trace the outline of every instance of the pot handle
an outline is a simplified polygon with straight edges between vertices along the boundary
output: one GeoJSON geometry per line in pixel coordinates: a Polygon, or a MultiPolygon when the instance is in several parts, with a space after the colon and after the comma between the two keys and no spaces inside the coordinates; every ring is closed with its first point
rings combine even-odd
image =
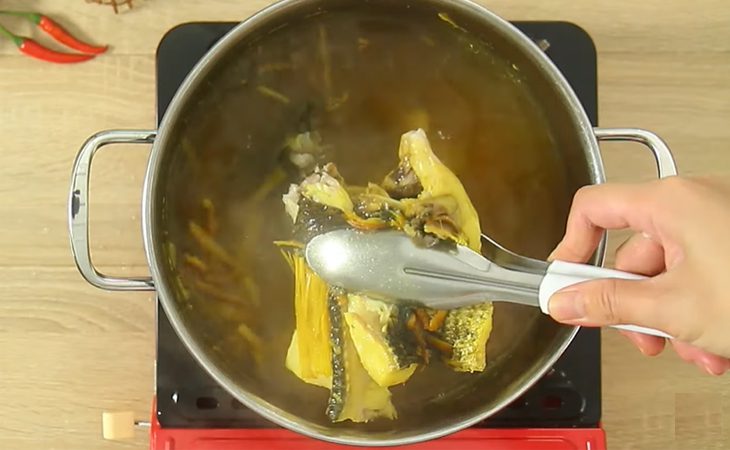
{"type": "Polygon", "coordinates": [[[649,148],[652,152],[656,161],[658,174],[659,178],[674,176],[678,174],[675,162],[672,153],[664,141],[657,135],[647,130],[632,128],[594,128],[594,132],[595,136],[598,141],[631,141],[640,143],[649,148]]]}
{"type": "Polygon", "coordinates": [[[73,255],[78,269],[83,277],[91,284],[101,289],[121,291],[141,291],[154,290],[153,280],[149,277],[139,278],[120,278],[107,276],[99,272],[94,266],[91,260],[88,232],[88,197],[91,162],[97,150],[109,144],[153,144],[157,132],[153,130],[108,130],[96,134],[90,137],[80,149],[73,166],[68,208],[69,231],[73,255]]]}

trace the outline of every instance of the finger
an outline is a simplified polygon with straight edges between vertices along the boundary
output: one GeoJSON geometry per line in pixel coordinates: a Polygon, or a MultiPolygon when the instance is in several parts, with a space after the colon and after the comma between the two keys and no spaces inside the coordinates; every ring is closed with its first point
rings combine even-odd
{"type": "Polygon", "coordinates": [[[688,362],[693,363],[705,371],[713,375],[721,375],[730,370],[730,359],[726,358],[707,352],[689,344],[679,341],[673,340],[672,345],[676,353],[684,360],[688,362]]]}
{"type": "Polygon", "coordinates": [[[651,276],[657,275],[665,270],[664,250],[660,244],[653,239],[642,233],[636,233],[617,249],[615,265],[616,269],[628,272],[651,276]]]}
{"type": "Polygon", "coordinates": [[[580,283],[569,287],[553,295],[548,304],[549,313],[555,320],[565,323],[584,326],[600,326],[622,324],[632,324],[656,329],[674,335],[677,327],[682,326],[681,303],[674,297],[667,294],[659,278],[641,280],[603,279],[580,283]]]}
{"type": "Polygon", "coordinates": [[[641,352],[643,354],[647,356],[655,356],[659,354],[665,349],[666,339],[635,332],[622,330],[618,330],[621,334],[630,340],[641,352]]]}
{"type": "Polygon", "coordinates": [[[655,230],[652,219],[656,202],[648,201],[656,191],[656,185],[651,183],[637,185],[617,184],[594,185],[581,188],[575,195],[568,218],[565,236],[549,258],[574,262],[584,262],[589,259],[599,244],[605,229],[619,229],[628,228],[654,236],[655,230]]]}

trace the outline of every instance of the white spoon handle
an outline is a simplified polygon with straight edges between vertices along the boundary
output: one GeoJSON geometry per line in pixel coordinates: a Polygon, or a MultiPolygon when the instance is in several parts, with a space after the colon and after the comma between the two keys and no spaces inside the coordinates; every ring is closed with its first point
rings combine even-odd
{"type": "MultiPolygon", "coordinates": [[[[540,308],[544,314],[548,314],[548,303],[551,296],[560,290],[573,285],[583,282],[598,279],[615,278],[631,280],[637,280],[646,279],[647,277],[635,274],[583,264],[579,264],[560,261],[556,261],[551,263],[540,285],[539,292],[539,300],[540,308]]],[[[649,328],[633,325],[612,325],[613,328],[641,333],[671,339],[672,337],[661,331],[649,328]]]]}

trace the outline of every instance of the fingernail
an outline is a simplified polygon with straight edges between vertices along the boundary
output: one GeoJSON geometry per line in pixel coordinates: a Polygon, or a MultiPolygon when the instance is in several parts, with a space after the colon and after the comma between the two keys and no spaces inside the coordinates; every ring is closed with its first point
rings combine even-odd
{"type": "Polygon", "coordinates": [[[580,300],[578,291],[562,291],[553,295],[550,300],[548,306],[550,314],[555,320],[564,322],[569,321],[573,321],[581,319],[585,317],[585,310],[583,302],[580,300]]]}
{"type": "Polygon", "coordinates": [[[647,356],[651,356],[641,344],[640,338],[639,340],[634,333],[630,332],[621,332],[624,336],[628,338],[635,347],[639,350],[642,355],[647,356]]]}
{"type": "Polygon", "coordinates": [[[552,251],[548,256],[546,260],[549,262],[553,262],[555,259],[556,258],[555,255],[557,251],[560,247],[562,243],[562,239],[555,247],[552,251]]]}
{"type": "Polygon", "coordinates": [[[710,362],[705,362],[703,366],[706,372],[713,376],[718,377],[726,373],[728,369],[728,364],[714,364],[710,362]]]}
{"type": "Polygon", "coordinates": [[[558,251],[558,247],[555,247],[555,248],[548,256],[546,260],[547,262],[551,262],[555,261],[555,255],[558,251]]]}

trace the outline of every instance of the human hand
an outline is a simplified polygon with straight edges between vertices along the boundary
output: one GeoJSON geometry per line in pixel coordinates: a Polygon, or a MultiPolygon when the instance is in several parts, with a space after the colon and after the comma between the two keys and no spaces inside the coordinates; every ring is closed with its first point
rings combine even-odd
{"type": "MultiPolygon", "coordinates": [[[[550,314],[555,320],[572,325],[593,326],[632,324],[661,330],[674,337],[670,342],[679,356],[712,374],[719,375],[730,369],[730,297],[728,293],[730,273],[730,183],[717,180],[673,177],[642,184],[608,184],[584,187],[575,196],[567,224],[565,236],[549,258],[571,262],[587,262],[597,247],[606,229],[631,229],[636,233],[617,250],[615,269],[653,277],[638,281],[611,279],[591,281],[568,287],[552,296],[549,303],[550,314]]],[[[636,333],[622,331],[646,355],[658,355],[664,348],[666,339],[636,333]]]]}

